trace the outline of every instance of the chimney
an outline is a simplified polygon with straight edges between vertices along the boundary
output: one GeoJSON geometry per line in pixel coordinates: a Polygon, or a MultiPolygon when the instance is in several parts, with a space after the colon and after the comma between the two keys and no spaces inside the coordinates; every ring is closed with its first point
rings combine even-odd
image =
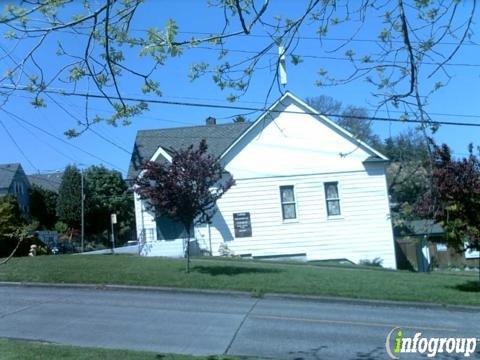
{"type": "Polygon", "coordinates": [[[206,124],[207,126],[211,126],[216,125],[216,118],[215,118],[211,116],[209,116],[206,120],[206,124]]]}

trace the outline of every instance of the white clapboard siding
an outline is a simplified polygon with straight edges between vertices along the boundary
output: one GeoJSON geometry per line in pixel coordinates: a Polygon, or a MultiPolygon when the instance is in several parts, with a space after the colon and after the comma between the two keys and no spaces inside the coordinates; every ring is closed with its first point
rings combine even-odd
{"type": "Polygon", "coordinates": [[[230,173],[237,179],[300,175],[316,173],[358,171],[364,170],[363,161],[373,154],[367,149],[347,138],[337,129],[331,127],[328,122],[322,122],[322,118],[302,113],[302,109],[293,99],[285,99],[284,104],[285,112],[274,113],[259,121],[256,126],[252,126],[242,139],[238,141],[222,159],[223,164],[230,173]]]}
{"type": "MultiPolygon", "coordinates": [[[[218,254],[219,247],[227,238],[232,240],[225,242],[237,255],[269,256],[305,253],[308,260],[335,259],[346,258],[355,262],[365,259],[383,258],[383,266],[395,267],[392,233],[385,177],[381,175],[369,175],[366,171],[359,172],[291,177],[239,180],[218,202],[218,211],[210,230],[213,255],[218,254]],[[283,185],[294,185],[296,198],[297,216],[296,221],[283,222],[282,217],[279,187],[283,185]],[[324,182],[339,181],[341,217],[328,219],[324,191],[324,182]],[[235,238],[234,234],[233,213],[249,212],[251,217],[252,237],[235,238]]],[[[206,227],[198,228],[199,237],[207,244],[209,243],[206,227]]]]}

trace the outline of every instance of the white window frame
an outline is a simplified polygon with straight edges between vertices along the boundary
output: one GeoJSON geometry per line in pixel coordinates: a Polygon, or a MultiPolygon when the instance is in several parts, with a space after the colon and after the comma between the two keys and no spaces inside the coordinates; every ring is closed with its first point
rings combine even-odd
{"type": "Polygon", "coordinates": [[[283,222],[285,223],[294,222],[298,222],[298,213],[297,198],[295,190],[295,185],[293,184],[288,184],[286,185],[280,185],[279,188],[280,203],[281,211],[281,217],[283,222]],[[294,200],[293,202],[284,202],[282,198],[282,188],[289,188],[291,187],[292,188],[294,200]],[[284,210],[283,206],[286,205],[290,205],[292,204],[294,205],[295,213],[295,218],[285,218],[284,215],[284,210]]]}
{"type": "Polygon", "coordinates": [[[145,228],[145,238],[146,242],[156,241],[156,233],[155,228],[145,228]]]}
{"type": "Polygon", "coordinates": [[[323,183],[323,184],[325,200],[325,211],[328,219],[339,219],[343,218],[343,215],[341,203],[341,194],[339,181],[327,181],[323,183]],[[328,202],[330,201],[338,201],[338,202],[340,213],[335,215],[329,214],[328,202]],[[331,185],[329,184],[334,184],[336,185],[338,197],[336,198],[328,198],[327,195],[327,185],[331,185]]]}

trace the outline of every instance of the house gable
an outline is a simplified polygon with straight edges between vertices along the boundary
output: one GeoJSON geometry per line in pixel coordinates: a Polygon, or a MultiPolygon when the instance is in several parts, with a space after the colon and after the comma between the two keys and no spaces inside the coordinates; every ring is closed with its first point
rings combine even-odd
{"type": "Polygon", "coordinates": [[[6,193],[9,191],[15,178],[17,177],[17,173],[19,173],[21,166],[20,164],[16,163],[14,164],[0,164],[0,190],[4,191],[6,193]]]}
{"type": "Polygon", "coordinates": [[[359,140],[327,118],[323,116],[290,93],[287,93],[266,112],[233,144],[224,153],[221,158],[222,163],[228,171],[234,175],[236,179],[263,177],[301,175],[320,173],[359,171],[365,171],[365,161],[375,158],[386,162],[386,157],[359,140]]]}

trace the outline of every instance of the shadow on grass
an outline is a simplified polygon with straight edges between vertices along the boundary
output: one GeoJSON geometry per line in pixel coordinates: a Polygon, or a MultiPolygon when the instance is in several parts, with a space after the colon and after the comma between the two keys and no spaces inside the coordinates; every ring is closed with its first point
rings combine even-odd
{"type": "Polygon", "coordinates": [[[198,273],[213,275],[211,276],[226,275],[231,276],[245,274],[256,274],[275,273],[279,273],[283,270],[276,269],[272,269],[257,267],[247,267],[231,266],[227,265],[223,266],[205,266],[197,265],[199,266],[194,266],[193,271],[200,272],[198,273]]]}
{"type": "Polygon", "coordinates": [[[454,289],[466,292],[479,292],[480,294],[480,281],[478,280],[472,280],[464,283],[453,286],[454,289]]]}

